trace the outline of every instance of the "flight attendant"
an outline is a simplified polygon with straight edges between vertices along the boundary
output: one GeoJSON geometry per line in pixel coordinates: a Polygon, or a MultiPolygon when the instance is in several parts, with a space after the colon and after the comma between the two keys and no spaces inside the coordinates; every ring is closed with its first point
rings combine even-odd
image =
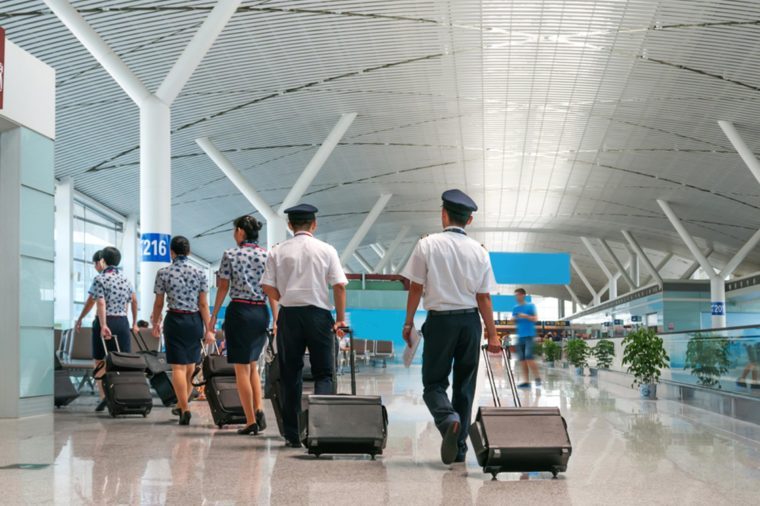
{"type": "Polygon", "coordinates": [[[172,264],[159,270],[156,276],[154,291],[156,296],[151,317],[154,337],[161,338],[162,316],[165,298],[168,306],[168,312],[163,322],[163,330],[166,346],[166,360],[172,367],[172,382],[177,399],[180,425],[189,425],[191,414],[188,401],[192,390],[192,378],[196,364],[200,361],[201,343],[210,319],[207,294],[208,290],[207,275],[189,263],[190,244],[187,238],[180,236],[174,236],[171,241],[170,250],[172,264]]]}
{"type": "MultiPolygon", "coordinates": [[[[103,368],[106,351],[103,346],[104,340],[109,351],[116,350],[115,338],[121,351],[131,352],[131,339],[130,330],[137,332],[137,299],[132,285],[118,269],[122,256],[116,247],[106,247],[101,252],[104,268],[102,272],[94,278],[89,293],[96,301],[97,315],[92,328],[92,344],[93,356],[96,361],[96,370],[103,368]],[[131,305],[133,326],[130,328],[127,312],[131,305]]],[[[103,411],[107,405],[101,388],[101,400],[95,411],[103,411]]]]}
{"type": "Polygon", "coordinates": [[[464,462],[467,450],[466,442],[475,390],[483,319],[490,352],[500,352],[500,343],[495,327],[490,293],[494,284],[489,255],[482,245],[467,236],[464,228],[472,222],[472,214],[478,207],[471,198],[459,190],[444,191],[441,217],[443,232],[429,235],[418,242],[407,264],[401,274],[411,281],[408,297],[406,321],[401,335],[409,345],[414,316],[423,295],[427,318],[422,328],[424,337],[422,375],[424,391],[423,398],[442,436],[441,457],[443,463],[464,462]],[[446,394],[453,367],[452,399],[446,394]]]}
{"type": "MultiPolygon", "coordinates": [[[[78,333],[81,329],[82,325],[84,319],[94,306],[96,302],[92,295],[88,294],[88,295],[83,308],[75,324],[75,329],[78,333]]],[[[99,275],[104,269],[104,265],[102,261],[102,251],[100,250],[93,254],[92,261],[93,267],[99,275]]]]}
{"type": "Polygon", "coordinates": [[[280,302],[280,311],[277,321],[278,358],[281,372],[282,402],[282,414],[286,447],[300,448],[298,420],[301,409],[303,357],[307,348],[310,354],[311,368],[315,383],[315,395],[334,394],[333,378],[336,362],[333,352],[336,346],[334,333],[342,335],[340,328],[345,327],[346,288],[347,280],[335,248],[315,238],[317,208],[306,203],[284,210],[288,217],[288,226],[295,233],[293,237],[271,248],[262,282],[263,289],[270,299],[280,302]],[[333,320],[328,286],[333,287],[337,323],[333,320]]]}
{"type": "MultiPolygon", "coordinates": [[[[238,433],[243,435],[256,434],[266,428],[260,377],[257,364],[267,339],[267,330],[270,318],[267,308],[267,298],[260,283],[267,258],[267,251],[258,245],[259,232],[262,226],[256,219],[250,216],[242,216],[234,221],[233,236],[238,246],[224,252],[220,265],[218,288],[212,316],[207,329],[207,339],[215,338],[216,320],[228,291],[232,300],[226,310],[224,329],[228,362],[234,364],[237,388],[246,417],[246,427],[239,429],[238,433]]],[[[275,319],[277,314],[277,300],[268,300],[275,319]]]]}

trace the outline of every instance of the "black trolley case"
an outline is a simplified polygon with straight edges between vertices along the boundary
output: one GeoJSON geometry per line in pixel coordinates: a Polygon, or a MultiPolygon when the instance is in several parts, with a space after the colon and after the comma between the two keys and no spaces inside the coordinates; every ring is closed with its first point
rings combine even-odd
{"type": "Polygon", "coordinates": [[[101,337],[104,347],[107,352],[105,359],[105,366],[106,372],[102,379],[105,396],[109,413],[113,418],[120,415],[137,414],[146,417],[151,411],[153,404],[153,400],[146,374],[146,365],[142,356],[132,353],[120,352],[117,336],[113,335],[112,339],[115,343],[116,351],[108,351],[105,340],[101,337]]]}
{"type": "Polygon", "coordinates": [[[500,472],[527,472],[542,471],[551,472],[556,479],[557,473],[566,471],[572,448],[567,429],[567,425],[558,408],[552,407],[521,407],[520,401],[507,351],[502,348],[501,353],[507,373],[514,401],[516,407],[502,407],[495,384],[494,374],[488,356],[487,346],[483,346],[482,350],[484,358],[486,371],[494,402],[495,407],[479,407],[475,422],[469,428],[470,439],[479,464],[485,472],[492,474],[494,480],[500,472]]]}
{"type": "Polygon", "coordinates": [[[140,350],[136,353],[144,358],[150,384],[161,400],[164,406],[172,406],[176,404],[177,400],[170,376],[171,366],[167,363],[165,353],[157,351],[150,350],[141,333],[133,333],[134,341],[136,342],[140,350]]]}
{"type": "Polygon", "coordinates": [[[220,429],[227,425],[246,423],[246,419],[237,388],[235,374],[233,365],[228,363],[227,357],[220,355],[217,348],[216,354],[205,353],[205,345],[202,366],[203,382],[193,384],[197,386],[205,385],[205,394],[214,422],[220,429]]]}
{"type": "Polygon", "coordinates": [[[353,340],[353,332],[349,329],[342,329],[348,334],[350,343],[351,395],[312,395],[308,397],[308,409],[302,412],[300,422],[301,438],[309,453],[318,457],[323,454],[368,454],[374,459],[376,455],[381,455],[386,445],[388,417],[380,396],[356,396],[355,364],[353,340]]]}

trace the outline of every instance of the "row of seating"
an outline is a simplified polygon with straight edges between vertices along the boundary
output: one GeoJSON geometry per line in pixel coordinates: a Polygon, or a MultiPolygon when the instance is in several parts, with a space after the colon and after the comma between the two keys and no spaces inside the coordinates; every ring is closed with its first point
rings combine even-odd
{"type": "Polygon", "coordinates": [[[387,367],[387,360],[392,360],[394,357],[394,349],[392,341],[382,340],[372,340],[355,338],[354,342],[355,358],[362,360],[366,363],[371,363],[374,365],[381,362],[383,367],[387,367]]]}

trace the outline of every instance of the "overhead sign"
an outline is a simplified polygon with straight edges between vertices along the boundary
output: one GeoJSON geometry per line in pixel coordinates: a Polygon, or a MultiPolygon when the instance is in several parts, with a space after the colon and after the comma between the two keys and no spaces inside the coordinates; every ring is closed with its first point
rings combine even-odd
{"type": "Polygon", "coordinates": [[[613,322],[615,326],[619,326],[624,324],[624,321],[621,319],[615,319],[613,322]]]}
{"type": "Polygon", "coordinates": [[[158,262],[167,263],[171,261],[170,252],[169,254],[171,237],[169,234],[151,233],[145,233],[141,235],[141,249],[142,261],[147,262],[158,262]]]}
{"type": "Polygon", "coordinates": [[[490,256],[495,278],[498,284],[529,285],[561,285],[570,284],[571,279],[570,268],[570,253],[525,253],[503,252],[491,252],[490,256]]]}
{"type": "Polygon", "coordinates": [[[631,322],[637,323],[642,322],[642,317],[639,315],[632,315],[631,318],[631,322]]]}
{"type": "Polygon", "coordinates": [[[0,109],[3,109],[3,101],[5,77],[6,72],[5,63],[5,32],[4,28],[0,27],[0,109]]]}
{"type": "Polygon", "coordinates": [[[711,305],[711,314],[714,316],[720,316],[725,315],[725,303],[723,302],[712,302],[711,305]]]}

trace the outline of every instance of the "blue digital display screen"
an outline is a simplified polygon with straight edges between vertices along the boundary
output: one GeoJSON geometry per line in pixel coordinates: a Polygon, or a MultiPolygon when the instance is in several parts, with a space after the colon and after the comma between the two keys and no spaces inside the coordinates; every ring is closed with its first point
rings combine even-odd
{"type": "Polygon", "coordinates": [[[569,284],[571,280],[570,253],[524,253],[502,252],[491,252],[490,257],[496,281],[500,284],[535,285],[560,285],[569,284]]]}

